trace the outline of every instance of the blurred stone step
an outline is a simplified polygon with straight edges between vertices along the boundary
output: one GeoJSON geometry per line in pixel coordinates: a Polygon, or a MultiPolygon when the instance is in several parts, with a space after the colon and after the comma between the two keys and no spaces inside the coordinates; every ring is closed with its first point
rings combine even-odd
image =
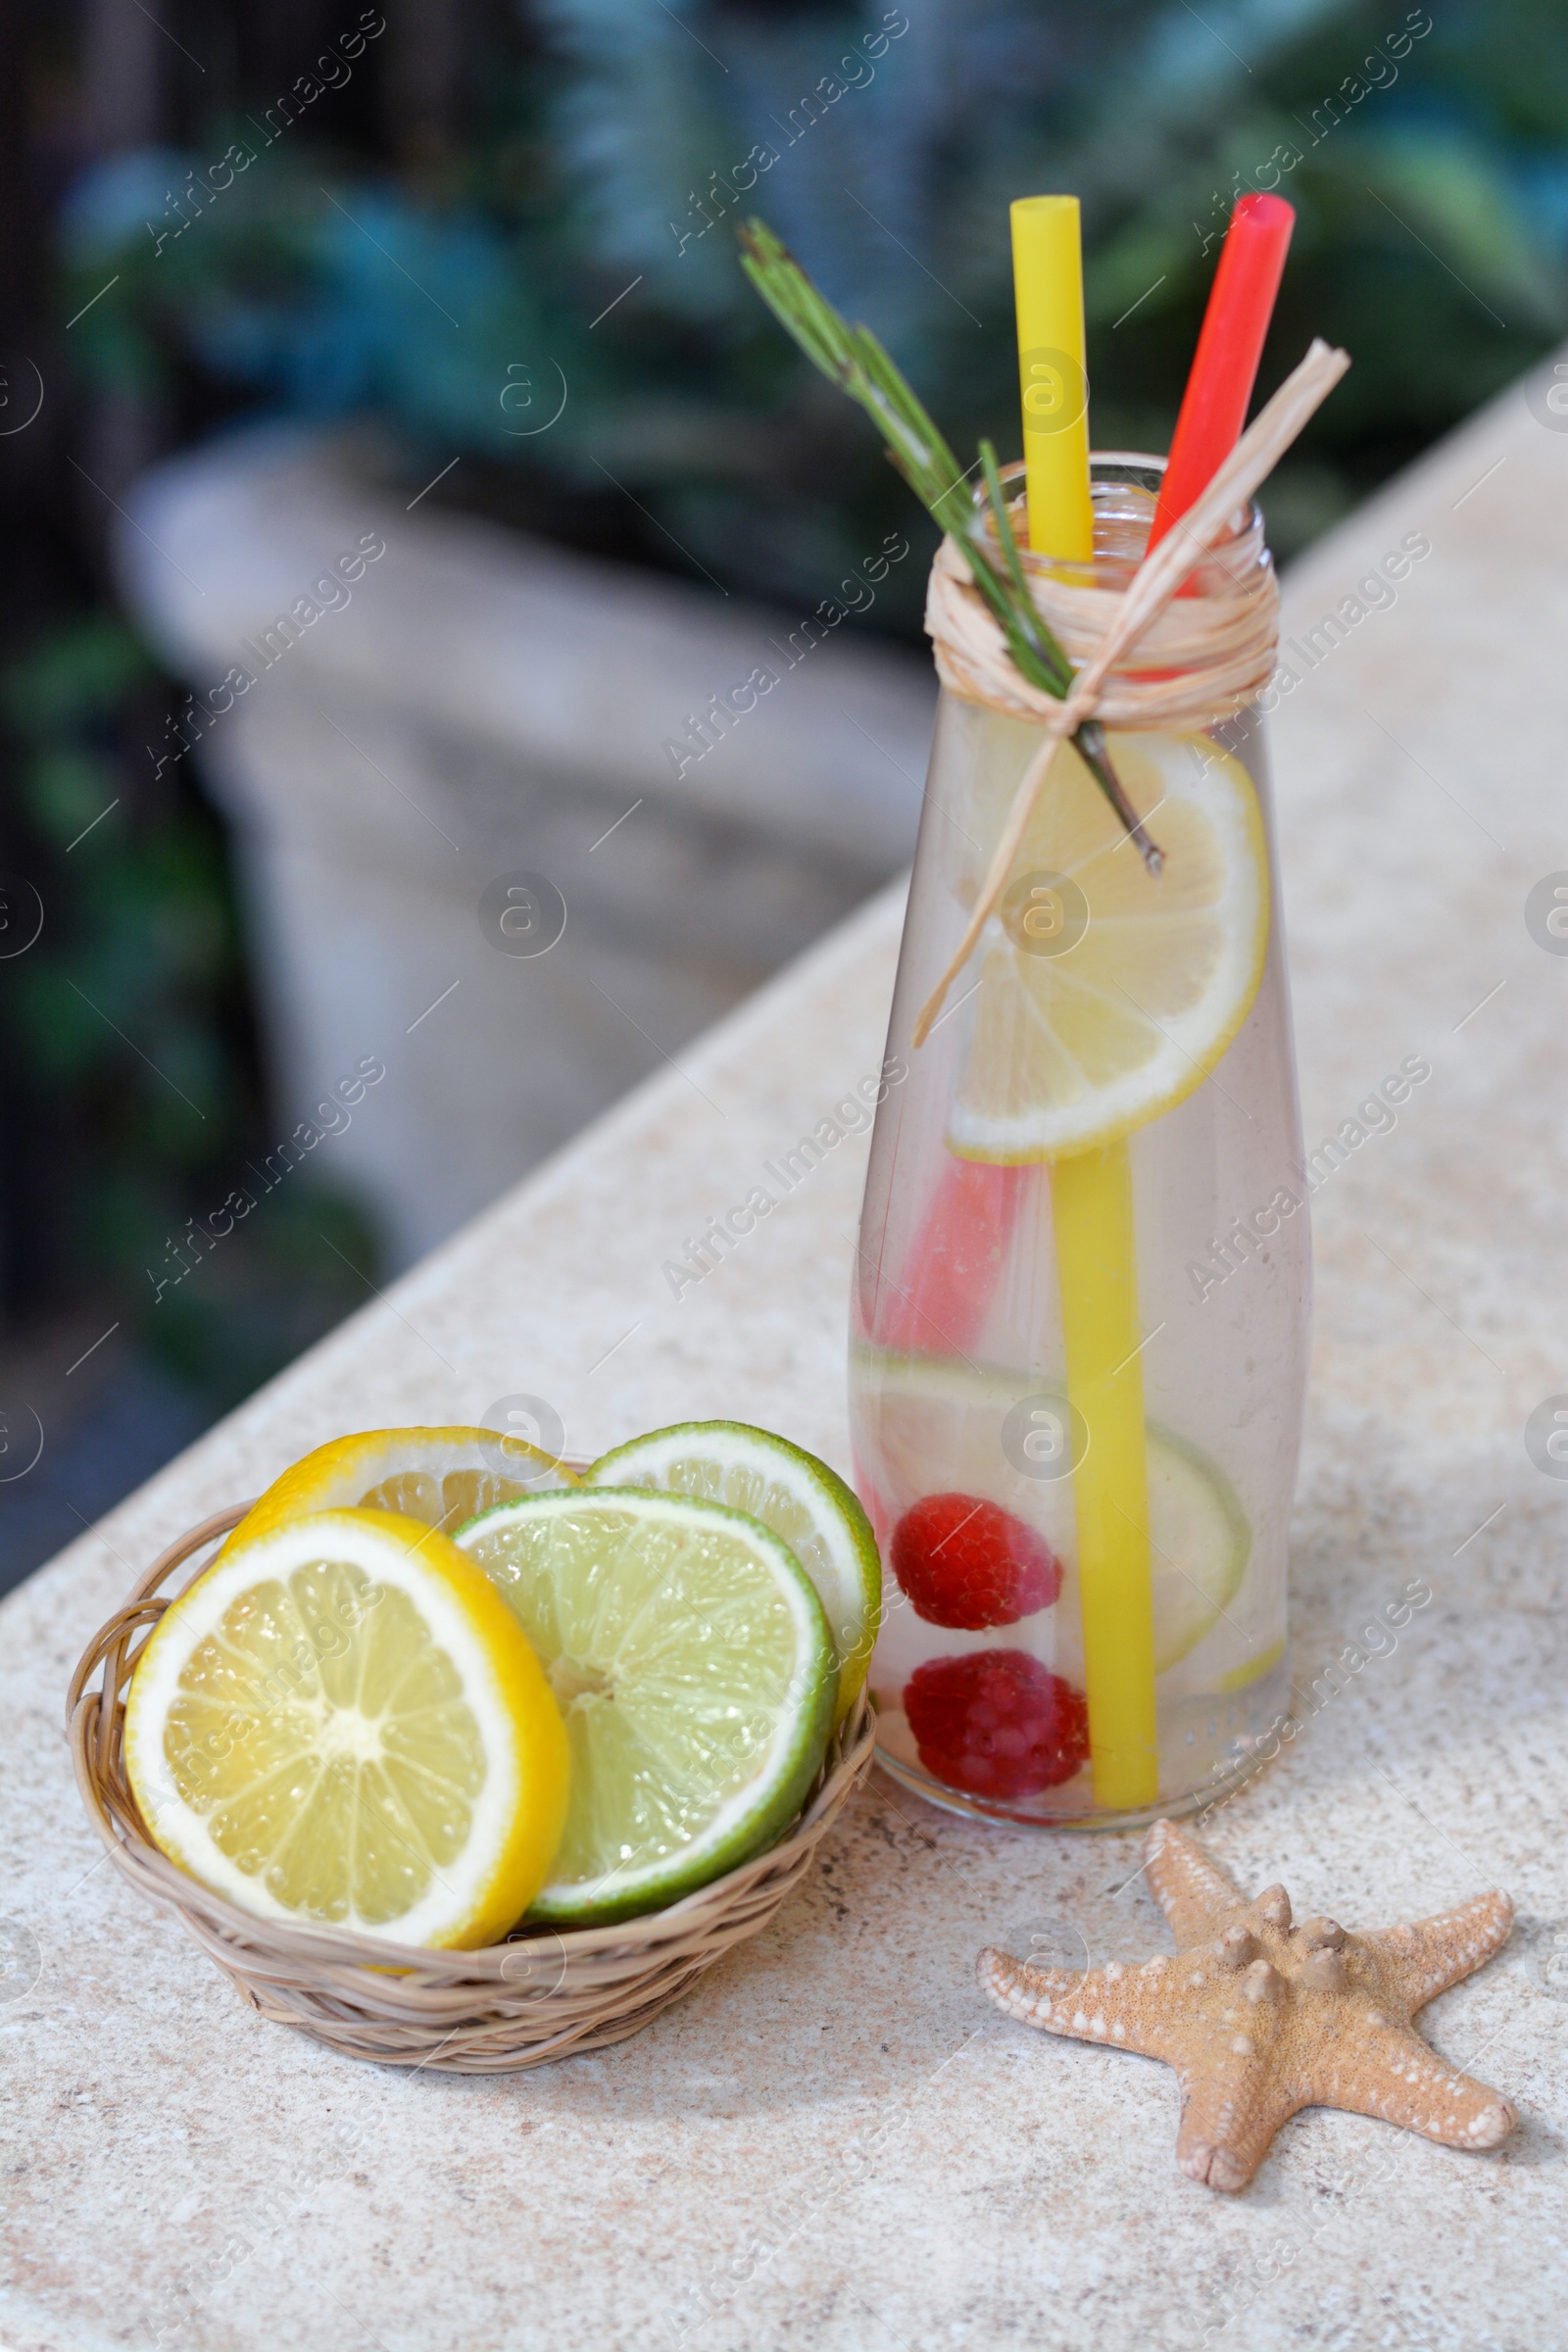
{"type": "Polygon", "coordinates": [[[765,610],[393,497],[340,438],[270,429],[226,439],[160,466],[137,484],[118,551],[122,580],[135,617],[194,693],[193,716],[149,757],[194,757],[234,829],[283,1138],[314,1117],[316,1166],[353,1185],[378,1216],[394,1264],[419,1256],[900,869],[912,854],[935,697],[927,663],[869,638],[844,609],[872,602],[890,564],[921,559],[898,538],[811,618],[765,610]],[[519,873],[541,878],[539,913],[564,906],[564,931],[543,954],[520,953],[554,926],[506,937],[480,909],[519,873]],[[338,1087],[365,1060],[386,1069],[350,1106],[338,1087]],[[709,749],[688,727],[706,712],[709,749]]]}

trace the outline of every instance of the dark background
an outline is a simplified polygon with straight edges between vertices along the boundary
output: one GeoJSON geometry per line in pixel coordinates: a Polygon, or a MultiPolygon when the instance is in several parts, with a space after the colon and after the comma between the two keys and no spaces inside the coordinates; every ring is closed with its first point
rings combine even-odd
{"type": "MultiPolygon", "coordinates": [[[[434,495],[571,546],[743,592],[814,600],[818,582],[892,523],[915,518],[858,417],[791,354],[733,264],[733,221],[762,212],[844,308],[872,323],[965,455],[987,430],[1016,446],[1006,200],[1048,186],[1083,196],[1097,445],[1164,448],[1213,265],[1213,246],[1237,188],[1276,184],[1299,215],[1260,391],[1282,376],[1314,332],[1347,344],[1352,373],[1264,496],[1276,551],[1288,556],[1568,332],[1568,34],[1556,0],[907,0],[907,8],[801,5],[801,0],[211,0],[12,7],[0,59],[0,1584],[25,1571],[362,1299],[377,1238],[362,1207],[309,1177],[237,1234],[200,1297],[154,1326],[145,1304],[147,1264],[270,1131],[245,944],[223,836],[190,760],[158,779],[144,746],[161,738],[175,691],[115,601],[107,536],[127,486],[160,455],[258,416],[368,419],[386,466],[414,484],[458,449],[466,461],[434,495]],[[558,428],[519,442],[496,410],[504,354],[547,353],[575,396],[558,428]],[[808,125],[801,104],[858,38],[891,27],[873,70],[808,125]],[[213,166],[244,141],[256,158],[220,195],[213,166]],[[760,144],[778,159],[743,195],[733,170],[760,144]]],[[[921,567],[878,601],[874,625],[917,639],[921,567]]]]}

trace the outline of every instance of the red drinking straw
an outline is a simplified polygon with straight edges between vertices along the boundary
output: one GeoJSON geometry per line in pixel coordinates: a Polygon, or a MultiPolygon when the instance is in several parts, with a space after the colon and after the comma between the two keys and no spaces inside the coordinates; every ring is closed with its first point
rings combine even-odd
{"type": "Polygon", "coordinates": [[[1294,209],[1278,195],[1253,192],[1242,196],[1235,206],[1217,268],[1172,441],[1169,458],[1148,544],[1151,550],[1195,502],[1234,448],[1244,426],[1295,220],[1294,209]]]}

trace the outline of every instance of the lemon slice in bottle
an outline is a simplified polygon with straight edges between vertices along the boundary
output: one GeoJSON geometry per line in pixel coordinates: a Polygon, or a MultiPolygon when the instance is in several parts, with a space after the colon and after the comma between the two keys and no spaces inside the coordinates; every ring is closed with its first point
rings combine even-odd
{"type": "Polygon", "coordinates": [[[710,1500],[641,1490],[608,1489],[539,1495],[492,1510],[463,1530],[458,1541],[514,1609],[562,1705],[571,1748],[572,1793],[565,1833],[530,1916],[557,1926],[610,1922],[670,1903],[749,1857],[788,1826],[821,1764],[839,1680],[834,1645],[817,1592],[787,1545],[757,1519],[710,1500]]]}
{"type": "Polygon", "coordinates": [[[413,1518],[450,1534],[479,1512],[523,1494],[574,1485],[574,1476],[556,1456],[514,1437],[468,1425],[379,1429],[341,1437],[313,1450],[280,1475],[264,1493],[224,1544],[223,1553],[299,1515],[330,1508],[380,1509],[413,1518]]]}
{"type": "Polygon", "coordinates": [[[295,1519],[220,1557],[168,1608],[138,1660],[127,1698],[124,1735],[127,1775],[151,1836],[170,1859],[213,1890],[262,1917],[342,1928],[412,1945],[472,1948],[501,1938],[530,1903],[552,1860],[567,1811],[568,1756],[560,1711],[522,1630],[475,1565],[435,1530],[387,1511],[335,1510],[295,1519]]]}
{"type": "Polygon", "coordinates": [[[636,1487],[702,1496],[746,1511],[783,1538],[810,1578],[825,1609],[840,1663],[835,1724],[847,1716],[863,1684],[876,1635],[882,1586],[880,1560],[870,1522],[853,1491],[820,1459],[768,1431],[724,1420],[677,1425],[637,1438],[598,1460],[584,1476],[587,1486],[636,1487]]]}
{"type": "Polygon", "coordinates": [[[1052,763],[999,906],[983,932],[963,1067],[949,1124],[948,1145],[959,1156],[1006,1163],[1063,1157],[1114,1142],[1183,1101],[1214,1069],[1250,1010],[1263,970],[1269,923],[1268,857],[1253,786],[1243,765],[1205,737],[1128,734],[1109,737],[1110,758],[1130,799],[1165,855],[1160,876],[1152,877],[1074,748],[1064,743],[1052,763]]]}

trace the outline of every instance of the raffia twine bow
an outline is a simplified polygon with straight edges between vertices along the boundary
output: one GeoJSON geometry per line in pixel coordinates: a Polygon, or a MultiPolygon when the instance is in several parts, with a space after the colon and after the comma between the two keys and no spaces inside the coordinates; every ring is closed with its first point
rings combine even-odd
{"type": "Polygon", "coordinates": [[[1254,576],[1166,612],[1178,589],[1223,535],[1350,365],[1348,355],[1315,338],[1303,360],[1256,416],[1203,494],[1144,561],[1123,594],[1034,581],[1031,588],[1068,656],[1080,663],[1070,693],[1061,702],[1034,688],[1016,671],[998,623],[975,590],[967,562],[951,538],[945,539],[933,565],[925,614],[941,680],[954,694],[1038,725],[1045,739],[1021,779],[961,942],[915,1021],[912,1043],[923,1046],[1001,895],[1060,742],[1091,718],[1116,729],[1207,726],[1246,708],[1273,674],[1277,640],[1278,597],[1271,565],[1251,566],[1254,576]],[[1142,650],[1139,669],[1124,662],[1134,644],[1142,650]]]}

